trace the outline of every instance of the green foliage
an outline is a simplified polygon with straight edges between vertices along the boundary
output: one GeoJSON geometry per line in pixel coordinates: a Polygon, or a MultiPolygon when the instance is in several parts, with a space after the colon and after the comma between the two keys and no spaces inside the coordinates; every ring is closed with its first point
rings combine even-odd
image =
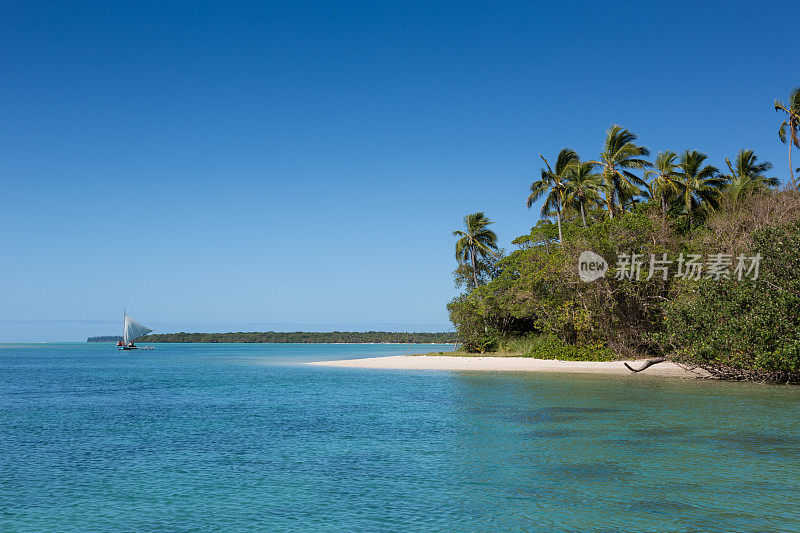
{"type": "Polygon", "coordinates": [[[647,186],[650,197],[658,202],[661,208],[662,216],[665,217],[670,203],[674,203],[680,192],[681,188],[680,178],[676,161],[678,157],[676,153],[668,150],[664,152],[659,153],[654,164],[654,169],[645,171],[644,175],[645,179],[650,178],[650,181],[647,186]]]}
{"type": "Polygon", "coordinates": [[[565,188],[564,200],[566,207],[571,209],[580,214],[582,223],[584,227],[587,225],[587,212],[593,206],[597,206],[602,205],[603,201],[600,195],[600,190],[602,186],[601,175],[594,172],[597,164],[593,162],[578,162],[570,168],[565,188]]]}
{"type": "Polygon", "coordinates": [[[531,332],[556,336],[571,345],[609,346],[621,353],[655,353],[660,349],[650,338],[659,328],[657,318],[671,283],[659,277],[649,281],[615,280],[612,273],[594,283],[583,283],[578,278],[578,257],[583,250],[591,250],[604,257],[613,266],[620,251],[632,251],[644,254],[665,252],[667,246],[653,243],[662,240],[660,224],[653,221],[650,214],[632,212],[625,215],[583,228],[580,223],[566,225],[563,246],[553,243],[549,225],[540,225],[532,229],[528,238],[515,240],[522,248],[511,253],[499,263],[499,274],[489,283],[453,300],[448,307],[453,322],[467,348],[487,344],[487,336],[492,338],[524,335],[531,332]]]}
{"type": "Polygon", "coordinates": [[[541,335],[534,334],[521,337],[508,339],[504,342],[502,351],[507,353],[520,354],[521,356],[542,359],[550,359],[570,361],[612,361],[620,358],[617,354],[601,343],[585,344],[569,344],[554,335],[541,335]]]}
{"type": "Polygon", "coordinates": [[[683,214],[690,222],[698,217],[704,217],[710,211],[718,207],[726,181],[719,173],[718,169],[714,166],[705,164],[708,156],[695,150],[686,150],[680,157],[678,163],[680,187],[679,200],[683,205],[683,214]]]}
{"type": "Polygon", "coordinates": [[[554,336],[549,335],[535,337],[531,343],[529,348],[524,354],[525,357],[571,361],[612,361],[620,358],[619,356],[602,344],[596,343],[587,345],[579,344],[569,344],[554,336]]]}
{"type": "Polygon", "coordinates": [[[551,168],[547,160],[541,156],[547,167],[540,170],[540,179],[533,182],[530,186],[530,192],[526,204],[529,209],[537,200],[546,195],[545,200],[540,211],[542,218],[554,212],[560,212],[562,208],[565,184],[568,180],[568,175],[579,161],[577,153],[570,149],[564,148],[559,153],[556,160],[555,169],[551,168]]]}
{"type": "Polygon", "coordinates": [[[667,307],[666,320],[670,340],[678,354],[690,363],[718,368],[723,372],[750,370],[767,373],[787,373],[800,371],[800,224],[787,228],[767,228],[753,233],[753,252],[762,255],[758,281],[731,279],[699,282],[667,307]]]}
{"type": "Polygon", "coordinates": [[[504,258],[505,254],[504,250],[498,250],[497,252],[475,261],[474,267],[469,263],[459,263],[457,268],[453,272],[455,288],[465,288],[472,291],[476,286],[477,279],[477,285],[485,284],[496,278],[500,271],[499,268],[500,261],[504,258]]]}
{"type": "Polygon", "coordinates": [[[650,153],[646,147],[636,144],[638,136],[634,133],[618,125],[613,125],[608,129],[602,151],[598,162],[602,170],[602,178],[606,196],[605,203],[612,218],[617,208],[617,200],[618,198],[622,207],[629,201],[640,194],[640,188],[645,185],[644,181],[632,171],[649,168],[653,165],[645,159],[650,153]]]}
{"type": "Polygon", "coordinates": [[[725,176],[729,183],[724,196],[724,200],[733,210],[740,200],[753,193],[771,187],[777,187],[781,181],[775,177],[768,177],[764,174],[772,169],[773,165],[767,161],[758,163],[758,158],[752,150],[740,149],[735,158],[733,163],[726,157],[725,161],[730,173],[725,176]]]}
{"type": "Polygon", "coordinates": [[[496,234],[487,227],[494,223],[482,212],[477,212],[465,216],[463,219],[465,231],[455,230],[452,235],[458,237],[455,247],[455,256],[460,265],[472,271],[472,283],[467,285],[473,288],[480,284],[480,265],[487,265],[491,263],[490,258],[498,253],[497,238],[496,234]]]}
{"type": "Polygon", "coordinates": [[[784,103],[779,100],[775,100],[775,111],[785,114],[786,118],[781,122],[778,133],[778,136],[781,142],[788,145],[789,149],[789,182],[793,188],[797,186],[793,175],[792,154],[792,147],[800,148],[800,87],[791,90],[788,103],[784,103]]]}

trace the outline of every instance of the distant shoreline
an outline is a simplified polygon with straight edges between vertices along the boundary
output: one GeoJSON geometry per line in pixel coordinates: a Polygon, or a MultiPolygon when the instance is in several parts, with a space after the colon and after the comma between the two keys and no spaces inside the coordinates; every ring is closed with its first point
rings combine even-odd
{"type": "MultiPolygon", "coordinates": [[[[439,345],[443,346],[448,345],[453,346],[455,343],[437,342],[338,342],[327,342],[323,341],[313,342],[294,342],[290,341],[278,342],[163,342],[145,341],[137,340],[136,344],[320,344],[343,345],[428,345],[435,346],[439,345]]],[[[51,344],[54,342],[48,341],[38,341],[27,343],[13,343],[16,344],[51,344]]],[[[89,343],[95,344],[114,343],[117,341],[85,341],[89,343]]]]}
{"type": "MultiPolygon", "coordinates": [[[[150,334],[136,340],[138,344],[151,343],[258,343],[273,344],[296,343],[323,344],[454,344],[458,338],[455,332],[384,332],[378,331],[356,332],[344,332],[340,331],[328,332],[270,332],[182,333],[150,334]]],[[[116,342],[123,339],[118,336],[98,336],[88,338],[86,342],[116,342]]]]}

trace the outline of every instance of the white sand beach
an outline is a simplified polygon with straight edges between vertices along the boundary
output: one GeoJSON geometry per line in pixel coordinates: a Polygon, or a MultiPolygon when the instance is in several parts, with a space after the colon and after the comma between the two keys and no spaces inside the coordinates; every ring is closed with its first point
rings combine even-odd
{"type": "MultiPolygon", "coordinates": [[[[307,363],[312,365],[360,368],[441,370],[458,371],[506,371],[529,372],[592,373],[628,375],[632,374],[624,365],[625,361],[603,362],[592,362],[549,360],[519,357],[498,357],[494,356],[478,357],[410,355],[408,356],[393,356],[307,363]]],[[[690,370],[672,362],[663,362],[638,373],[637,376],[645,376],[695,378],[709,376],[700,369],[690,370]]],[[[626,361],[635,368],[639,368],[643,361],[626,361]]]]}

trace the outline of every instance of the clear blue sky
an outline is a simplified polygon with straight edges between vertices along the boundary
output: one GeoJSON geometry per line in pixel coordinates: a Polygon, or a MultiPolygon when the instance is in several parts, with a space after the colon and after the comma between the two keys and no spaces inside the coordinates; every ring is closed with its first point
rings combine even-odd
{"type": "Polygon", "coordinates": [[[525,210],[526,189],[540,167],[539,152],[552,155],[567,145],[586,158],[597,155],[607,126],[616,122],[636,131],[651,150],[695,148],[709,153],[715,165],[745,146],[775,163],[775,174],[786,179],[786,148],[777,141],[778,116],[771,105],[800,83],[796,28],[800,7],[797,2],[663,2],[514,3],[510,2],[288,2],[259,3],[4,2],[0,10],[0,247],[0,341],[81,340],[90,334],[118,333],[123,306],[139,320],[160,330],[367,329],[450,329],[444,305],[453,295],[453,231],[467,212],[487,211],[505,247],[537,221],[537,210],[525,210]]]}

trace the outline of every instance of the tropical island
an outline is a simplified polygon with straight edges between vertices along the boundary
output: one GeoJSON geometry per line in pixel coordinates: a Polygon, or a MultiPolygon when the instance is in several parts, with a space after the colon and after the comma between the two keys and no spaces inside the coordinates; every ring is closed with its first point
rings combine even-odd
{"type": "Polygon", "coordinates": [[[87,338],[87,342],[91,343],[102,342],[115,342],[113,343],[119,342],[123,340],[123,336],[119,335],[110,335],[106,336],[91,336],[87,338]]]}
{"type": "Polygon", "coordinates": [[[792,148],[800,148],[800,89],[793,90],[787,104],[776,100],[773,107],[782,115],[777,137],[789,147],[789,180],[783,184],[771,174],[773,166],[745,147],[725,161],[724,169],[708,164],[708,155],[693,149],[652,154],[633,132],[615,124],[608,129],[600,153],[585,159],[566,147],[551,160],[541,154],[543,165],[525,200],[529,209],[542,198],[541,220],[530,231],[511,241],[518,248],[510,252],[499,249],[489,218],[482,211],[464,216],[463,227],[455,232],[458,267],[454,272],[455,284],[464,291],[446,306],[465,353],[514,353],[541,359],[600,361],[646,358],[645,367],[665,361],[699,369],[717,378],[789,382],[800,382],[800,195],[791,162],[792,148]]]}
{"type": "MultiPolygon", "coordinates": [[[[328,332],[279,332],[269,331],[265,332],[192,333],[181,332],[177,333],[151,334],[141,337],[137,342],[164,343],[358,343],[449,344],[456,342],[456,332],[384,332],[378,331],[356,332],[342,332],[338,331],[328,332]]],[[[104,336],[100,337],[89,337],[86,342],[115,342],[123,338],[117,336],[104,336]]]]}

